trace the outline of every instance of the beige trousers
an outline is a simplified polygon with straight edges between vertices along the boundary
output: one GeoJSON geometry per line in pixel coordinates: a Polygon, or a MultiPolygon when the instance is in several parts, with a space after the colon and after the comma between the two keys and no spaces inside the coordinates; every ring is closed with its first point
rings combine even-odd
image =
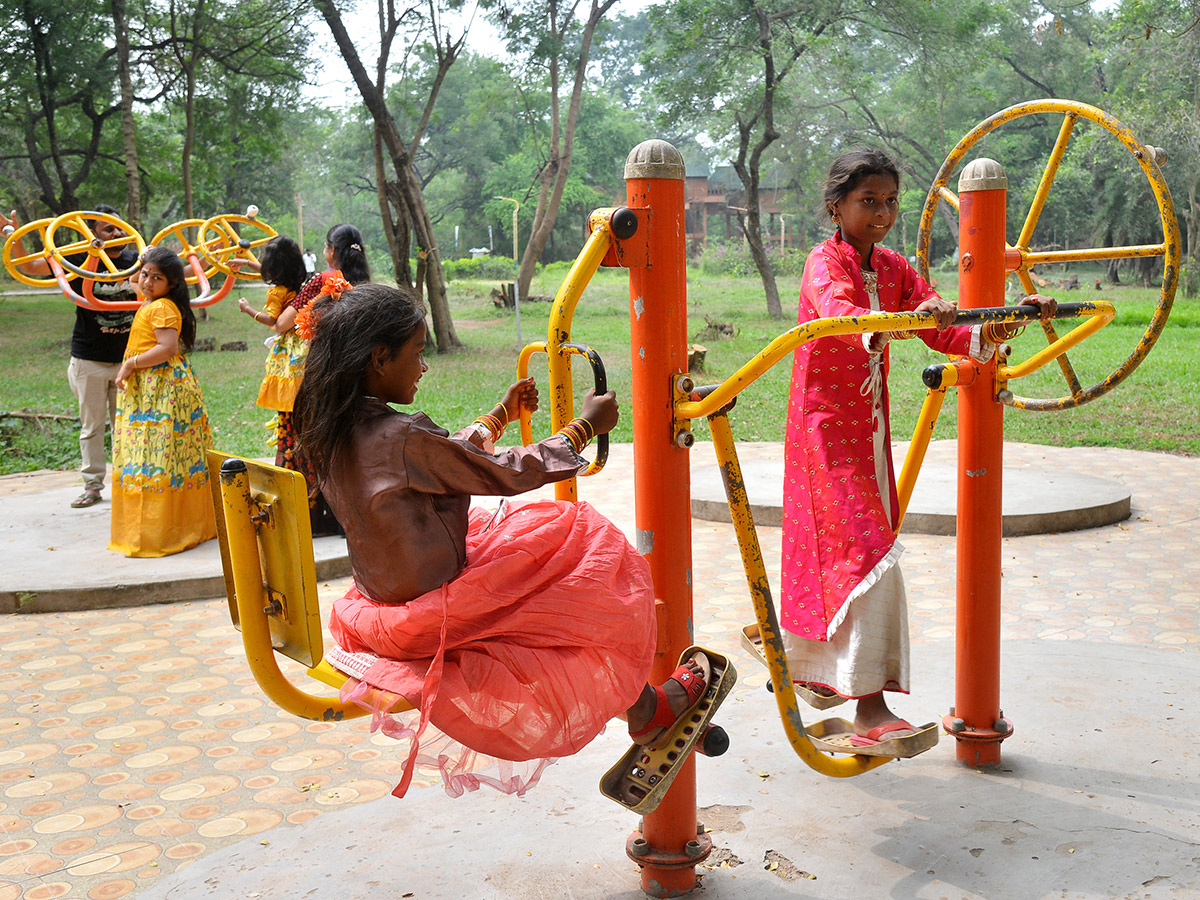
{"type": "Polygon", "coordinates": [[[99,492],[103,488],[107,464],[104,443],[106,422],[111,430],[115,418],[117,389],[114,381],[121,364],[110,364],[71,357],[68,369],[69,384],[78,401],[81,426],[79,441],[81,458],[81,470],[85,490],[99,492]]]}

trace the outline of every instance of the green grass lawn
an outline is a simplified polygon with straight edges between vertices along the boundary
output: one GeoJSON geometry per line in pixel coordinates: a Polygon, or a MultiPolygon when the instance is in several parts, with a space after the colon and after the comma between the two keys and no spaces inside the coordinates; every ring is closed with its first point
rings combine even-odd
{"type": "MultiPolygon", "coordinates": [[[[1200,455],[1200,301],[1178,299],[1164,334],[1145,362],[1118,388],[1090,404],[1063,412],[1009,410],[1005,418],[1007,439],[1055,445],[1112,446],[1200,455]]],[[[453,429],[467,423],[497,400],[515,376],[515,360],[521,344],[545,339],[550,303],[524,301],[519,342],[513,311],[495,309],[488,298],[491,282],[455,281],[449,286],[452,311],[464,352],[429,356],[431,369],[422,382],[419,404],[433,419],[453,429]]],[[[76,404],[65,379],[74,309],[62,296],[18,293],[15,285],[0,296],[0,410],[74,415],[76,404]]],[[[266,330],[238,312],[233,296],[209,309],[209,319],[198,323],[198,337],[215,337],[217,345],[245,339],[249,351],[196,352],[192,357],[220,449],[241,454],[269,455],[267,424],[273,414],[254,405],[263,370],[266,330]]],[[[704,373],[695,373],[698,384],[723,381],[774,337],[794,324],[798,279],[780,279],[785,319],[768,318],[758,280],[693,273],[689,275],[689,337],[708,348],[704,373]],[[719,339],[704,332],[706,317],[735,326],[735,336],[719,339]]],[[[600,270],[575,312],[573,339],[595,346],[606,362],[610,386],[623,398],[630,392],[628,279],[622,270],[600,270]]],[[[1140,287],[1107,287],[1103,290],[1053,291],[1060,300],[1106,299],[1118,306],[1117,319],[1070,354],[1084,385],[1100,381],[1132,351],[1152,313],[1158,292],[1140,287]]],[[[77,426],[72,422],[0,419],[0,473],[77,465],[77,426]]],[[[771,441],[783,439],[790,366],[786,359],[743,393],[731,418],[738,440],[771,441]]],[[[894,437],[905,440],[910,434],[924,394],[920,370],[940,358],[918,341],[893,344],[890,381],[894,437]]],[[[1011,386],[1017,395],[1052,398],[1068,392],[1055,365],[1011,386]]],[[[955,437],[954,391],[950,392],[934,437],[955,437]]],[[[552,296],[566,269],[558,266],[535,282],[530,294],[552,296]]],[[[1038,329],[1033,328],[1014,344],[1018,360],[1045,344],[1038,329]]],[[[577,362],[577,395],[590,385],[590,371],[583,362],[577,362]]],[[[259,305],[266,295],[262,285],[248,284],[240,293],[259,305]]],[[[545,386],[545,356],[533,356],[532,371],[545,386]]],[[[612,435],[615,442],[632,439],[627,418],[612,435]]],[[[949,300],[956,295],[951,272],[938,287],[949,300]]],[[[535,434],[545,435],[549,418],[544,411],[535,416],[535,434]]],[[[696,422],[697,439],[708,439],[706,423],[696,422]]]]}

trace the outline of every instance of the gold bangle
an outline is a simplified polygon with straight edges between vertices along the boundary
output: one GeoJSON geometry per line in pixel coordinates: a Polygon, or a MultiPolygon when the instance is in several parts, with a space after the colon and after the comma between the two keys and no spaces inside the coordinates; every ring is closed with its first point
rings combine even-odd
{"type": "Polygon", "coordinates": [[[573,420],[571,424],[580,426],[583,430],[586,441],[589,442],[595,437],[595,433],[594,428],[588,420],[578,417],[573,420]]]}

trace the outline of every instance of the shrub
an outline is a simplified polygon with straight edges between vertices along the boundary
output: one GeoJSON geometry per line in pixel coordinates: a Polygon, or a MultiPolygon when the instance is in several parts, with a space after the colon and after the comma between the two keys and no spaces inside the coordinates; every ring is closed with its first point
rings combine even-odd
{"type": "MultiPolygon", "coordinates": [[[[758,277],[759,273],[747,245],[740,241],[736,243],[710,244],[692,262],[702,273],[710,275],[728,275],[736,277],[758,277]]],[[[781,250],[774,244],[767,244],[766,252],[776,276],[797,276],[802,274],[807,253],[798,249],[781,250]]]]}
{"type": "Polygon", "coordinates": [[[505,257],[493,256],[484,256],[476,258],[466,258],[447,261],[442,265],[448,281],[463,279],[484,280],[515,281],[517,273],[517,264],[512,260],[505,257]]]}

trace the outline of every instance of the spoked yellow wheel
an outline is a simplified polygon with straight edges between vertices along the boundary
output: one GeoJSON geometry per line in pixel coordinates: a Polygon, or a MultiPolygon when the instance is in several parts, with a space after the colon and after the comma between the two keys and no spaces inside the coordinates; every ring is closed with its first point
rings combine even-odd
{"type": "MultiPolygon", "coordinates": [[[[153,237],[151,244],[155,246],[163,246],[165,242],[171,241],[179,247],[177,254],[186,265],[195,257],[198,261],[202,259],[208,265],[204,270],[204,278],[210,278],[220,269],[209,260],[208,256],[198,239],[198,230],[205,224],[205,220],[192,218],[177,222],[161,230],[153,237]]],[[[230,246],[227,236],[223,234],[217,234],[211,239],[213,252],[230,246]]],[[[188,284],[196,284],[200,279],[195,273],[185,279],[188,284]]]]}
{"type": "Polygon", "coordinates": [[[145,248],[144,240],[136,230],[117,216],[93,211],[72,211],[51,221],[46,230],[46,245],[55,260],[67,271],[93,281],[119,282],[128,278],[141,268],[140,257],[145,248]],[[138,259],[134,264],[125,268],[118,268],[112,252],[131,245],[136,248],[138,259]],[[94,232],[91,226],[92,221],[101,221],[117,227],[123,232],[122,236],[102,241],[94,232]],[[67,255],[75,255],[85,252],[98,261],[94,270],[75,264],[67,259],[67,255]],[[60,246],[56,238],[56,233],[61,230],[73,232],[80,237],[60,246]]]}
{"type": "MultiPolygon", "coordinates": [[[[1118,385],[1142,362],[1160,335],[1173,303],[1179,274],[1180,238],[1174,205],[1159,165],[1165,164],[1165,153],[1138,141],[1131,131],[1112,116],[1095,107],[1073,101],[1046,99],[1014,105],[980,122],[952,150],[938,172],[923,208],[918,236],[918,270],[927,280],[929,275],[929,250],[932,228],[939,203],[944,201],[957,210],[958,198],[946,186],[957,165],[983,136],[1012,121],[1033,114],[1058,114],[1063,116],[1058,136],[1016,242],[1009,245],[1009,269],[1015,271],[1027,295],[1036,291],[1031,272],[1036,265],[1079,261],[1163,257],[1163,274],[1159,298],[1153,317],[1130,355],[1105,378],[1085,389],[1066,354],[1057,357],[1070,394],[1051,399],[1033,399],[1005,393],[1004,402],[1015,407],[1034,410],[1055,410],[1072,408],[1095,399],[1118,385]],[[1158,207],[1161,231],[1150,244],[1049,251],[1031,251],[1030,243],[1054,179],[1076,124],[1082,119],[1098,124],[1119,140],[1142,169],[1158,207]]],[[[1050,343],[1058,338],[1052,322],[1041,323],[1050,343]]]]}
{"type": "Polygon", "coordinates": [[[20,226],[6,237],[3,247],[3,263],[9,274],[18,281],[31,287],[52,287],[57,285],[57,280],[53,277],[40,278],[25,274],[17,267],[36,261],[51,258],[50,250],[45,246],[46,240],[45,230],[52,220],[47,218],[33,221],[20,226]],[[34,235],[42,245],[42,250],[31,253],[26,250],[23,255],[16,255],[18,243],[23,247],[25,240],[34,235]]]}
{"type": "Polygon", "coordinates": [[[268,224],[244,215],[219,215],[206,220],[200,228],[197,244],[207,260],[224,273],[246,279],[261,279],[260,274],[250,269],[236,270],[231,264],[234,259],[247,259],[255,262],[259,261],[251,250],[264,244],[277,234],[268,224]],[[248,237],[257,231],[261,234],[256,237],[248,237]]]}

